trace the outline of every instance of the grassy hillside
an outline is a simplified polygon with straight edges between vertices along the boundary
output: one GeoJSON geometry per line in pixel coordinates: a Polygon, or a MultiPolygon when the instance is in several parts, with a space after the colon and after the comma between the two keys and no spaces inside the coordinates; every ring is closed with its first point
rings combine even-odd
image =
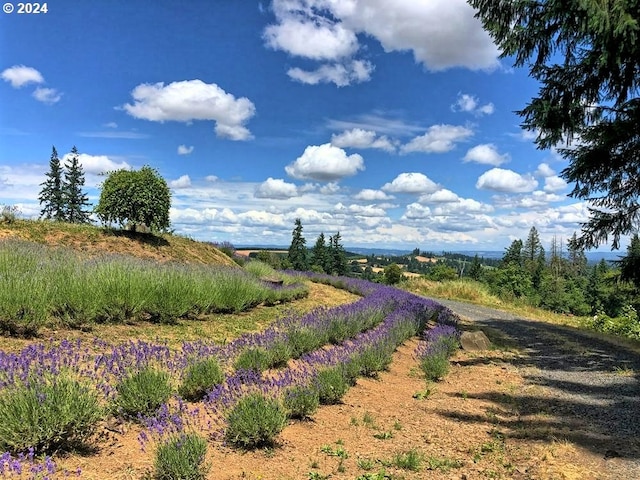
{"type": "Polygon", "coordinates": [[[221,265],[236,265],[230,258],[210,244],[196,241],[183,237],[169,234],[155,235],[103,228],[91,225],[81,225],[46,221],[16,220],[15,222],[0,224],[0,239],[15,238],[51,246],[64,246],[88,253],[115,253],[129,255],[145,259],[161,261],[178,261],[192,264],[221,265]]]}

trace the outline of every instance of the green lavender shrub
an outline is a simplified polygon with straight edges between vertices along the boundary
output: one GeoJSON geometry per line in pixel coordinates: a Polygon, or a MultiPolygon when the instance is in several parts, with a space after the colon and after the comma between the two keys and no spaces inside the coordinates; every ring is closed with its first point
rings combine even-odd
{"type": "Polygon", "coordinates": [[[272,444],[277,436],[285,427],[287,420],[287,415],[284,407],[280,401],[258,392],[254,392],[242,398],[233,408],[227,417],[227,429],[225,435],[227,441],[236,446],[249,449],[272,444]]]}
{"type": "Polygon", "coordinates": [[[221,384],[225,377],[219,362],[214,356],[198,361],[190,365],[186,368],[182,382],[178,389],[178,393],[185,399],[191,401],[199,401],[205,396],[206,392],[216,385],[221,384]]]}
{"type": "Polygon", "coordinates": [[[129,375],[121,380],[116,386],[116,390],[117,394],[113,402],[113,406],[116,414],[131,418],[136,418],[140,416],[147,416],[151,415],[164,403],[168,401],[172,393],[169,374],[166,372],[157,370],[151,367],[148,367],[129,375]]]}
{"type": "Polygon", "coordinates": [[[210,467],[205,462],[207,447],[207,440],[194,433],[182,433],[171,437],[159,445],[156,451],[154,464],[156,480],[205,480],[210,467]]]}
{"type": "Polygon", "coordinates": [[[37,454],[48,454],[60,450],[67,451],[86,447],[89,439],[95,433],[97,424],[103,417],[103,410],[100,405],[97,393],[92,387],[77,380],[66,374],[56,375],[47,375],[37,378],[30,378],[26,383],[18,383],[5,388],[0,395],[0,450],[15,453],[23,453],[32,447],[37,454]]]}

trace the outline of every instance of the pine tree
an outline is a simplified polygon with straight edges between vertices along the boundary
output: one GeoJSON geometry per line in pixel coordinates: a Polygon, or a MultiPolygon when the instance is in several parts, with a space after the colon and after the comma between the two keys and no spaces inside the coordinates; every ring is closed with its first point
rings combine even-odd
{"type": "Polygon", "coordinates": [[[482,276],[482,264],[477,254],[476,254],[471,264],[471,266],[469,272],[469,277],[477,281],[481,280],[482,276]]]}
{"type": "Polygon", "coordinates": [[[502,259],[502,264],[505,266],[509,264],[513,264],[518,266],[522,266],[522,253],[523,245],[522,240],[518,239],[512,242],[510,246],[506,250],[502,259]]]}
{"type": "Polygon", "coordinates": [[[83,169],[79,161],[77,148],[74,146],[71,151],[71,155],[65,165],[66,171],[64,175],[65,179],[62,189],[63,193],[65,213],[65,217],[68,222],[75,223],[90,223],[90,213],[83,208],[89,205],[88,198],[82,190],[85,181],[83,169]]]}
{"type": "Polygon", "coordinates": [[[626,256],[621,258],[617,263],[620,269],[620,277],[622,280],[632,282],[637,289],[640,289],[640,238],[637,233],[634,234],[628,247],[626,256]]]}
{"type": "Polygon", "coordinates": [[[306,241],[302,234],[303,228],[301,221],[298,217],[295,221],[295,227],[292,233],[292,241],[288,251],[288,259],[291,264],[291,266],[294,270],[303,271],[307,271],[309,267],[307,255],[306,241]]]}
{"type": "Polygon", "coordinates": [[[637,132],[640,119],[640,13],[637,0],[600,1],[596,0],[567,1],[563,0],[468,0],[501,50],[503,57],[513,58],[515,67],[527,67],[531,77],[540,82],[538,93],[519,114],[523,119],[523,127],[537,133],[536,145],[542,149],[566,145],[577,139],[572,148],[560,148],[559,152],[570,163],[561,176],[575,186],[570,195],[589,202],[590,218],[583,226],[577,241],[581,246],[589,248],[606,242],[611,235],[613,248],[618,248],[621,236],[634,232],[640,221],[640,154],[640,137],[637,132]]]}
{"type": "Polygon", "coordinates": [[[321,232],[317,239],[315,244],[312,250],[311,258],[311,262],[312,266],[316,266],[323,270],[326,274],[330,269],[328,250],[325,238],[324,233],[321,232]]]}
{"type": "Polygon", "coordinates": [[[569,267],[572,275],[583,277],[586,277],[587,273],[587,268],[588,262],[583,248],[578,241],[577,234],[574,232],[573,236],[567,241],[568,261],[569,267]]]}
{"type": "Polygon", "coordinates": [[[50,171],[46,174],[47,180],[41,184],[43,188],[40,193],[39,198],[40,204],[44,204],[40,217],[50,220],[65,221],[65,204],[63,191],[62,170],[61,164],[55,146],[53,146],[50,161],[50,171]]]}
{"type": "Polygon", "coordinates": [[[337,275],[345,275],[347,271],[347,266],[346,253],[342,244],[341,243],[341,237],[339,231],[336,234],[330,237],[330,257],[331,273],[337,275]]]}

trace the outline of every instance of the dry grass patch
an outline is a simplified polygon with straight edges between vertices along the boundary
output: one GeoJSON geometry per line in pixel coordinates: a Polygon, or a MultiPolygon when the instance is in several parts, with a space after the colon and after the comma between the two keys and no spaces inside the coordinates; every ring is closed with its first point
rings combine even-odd
{"type": "Polygon", "coordinates": [[[134,256],[138,258],[160,261],[174,261],[198,264],[236,266],[232,260],[212,245],[187,238],[169,234],[153,235],[99,227],[91,225],[68,224],[63,222],[16,220],[13,224],[0,224],[0,239],[15,238],[51,246],[64,246],[89,254],[115,253],[134,256]]]}

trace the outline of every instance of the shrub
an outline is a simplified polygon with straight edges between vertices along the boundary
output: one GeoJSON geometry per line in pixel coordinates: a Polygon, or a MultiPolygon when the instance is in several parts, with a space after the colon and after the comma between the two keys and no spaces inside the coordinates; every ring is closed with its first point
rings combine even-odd
{"type": "Polygon", "coordinates": [[[292,350],[288,342],[280,340],[273,343],[268,349],[269,363],[268,361],[269,368],[278,368],[285,367],[288,361],[292,356],[292,350]]]}
{"type": "Polygon", "coordinates": [[[320,403],[326,405],[335,404],[339,403],[348,390],[349,386],[341,368],[338,366],[322,370],[316,374],[316,384],[319,394],[320,403]]]}
{"type": "Polygon", "coordinates": [[[291,349],[292,358],[298,358],[305,353],[311,352],[325,343],[325,339],[321,333],[315,331],[310,328],[300,327],[293,327],[287,331],[287,341],[291,349]]]}
{"type": "Polygon", "coordinates": [[[376,377],[379,371],[387,370],[392,360],[392,355],[387,346],[380,344],[374,345],[364,350],[358,357],[358,361],[360,368],[360,374],[367,377],[376,377]]]}
{"type": "Polygon", "coordinates": [[[425,338],[427,342],[433,344],[427,347],[428,349],[433,351],[441,349],[445,351],[448,357],[453,356],[460,346],[460,333],[454,326],[441,324],[429,330],[425,334],[425,338]]]}
{"type": "Polygon", "coordinates": [[[206,392],[214,386],[222,383],[225,377],[218,361],[215,357],[210,357],[192,364],[186,369],[182,383],[177,392],[185,399],[191,401],[199,401],[205,396],[206,392]]]}
{"type": "Polygon", "coordinates": [[[427,380],[437,381],[446,375],[449,370],[449,359],[446,350],[442,349],[440,349],[429,352],[420,358],[420,366],[427,380]]]}
{"type": "Polygon", "coordinates": [[[21,453],[32,447],[36,453],[49,453],[59,450],[70,450],[84,447],[103,415],[96,392],[88,386],[64,374],[56,376],[47,376],[8,387],[0,396],[0,450],[21,453]]]}
{"type": "Polygon", "coordinates": [[[249,272],[254,276],[258,278],[275,277],[279,277],[275,270],[272,266],[267,263],[257,260],[248,261],[244,266],[245,271],[249,272]]]}
{"type": "Polygon", "coordinates": [[[283,430],[287,420],[286,412],[283,406],[278,400],[268,397],[256,391],[242,398],[231,411],[227,418],[227,430],[225,436],[227,441],[236,446],[244,448],[253,448],[272,444],[276,436],[283,430]]]}
{"type": "Polygon", "coordinates": [[[450,357],[454,355],[460,347],[460,342],[458,336],[453,336],[445,335],[447,336],[442,336],[438,338],[437,342],[439,343],[441,348],[445,351],[447,356],[450,357]]]}
{"type": "Polygon", "coordinates": [[[332,344],[339,344],[348,338],[354,335],[355,330],[351,324],[342,318],[338,319],[332,320],[327,328],[328,341],[332,344]]]}
{"type": "Polygon", "coordinates": [[[185,434],[184,433],[172,437],[158,446],[155,457],[155,478],[159,480],[205,480],[210,467],[204,463],[207,449],[207,441],[199,435],[193,433],[185,434]]]}
{"type": "Polygon", "coordinates": [[[269,368],[270,366],[271,357],[269,353],[266,349],[259,347],[254,348],[249,348],[244,350],[239,354],[234,363],[234,368],[237,370],[253,370],[261,372],[269,368]]]}
{"type": "Polygon", "coordinates": [[[320,400],[318,390],[313,386],[294,386],[285,390],[283,396],[283,404],[289,418],[293,418],[302,419],[311,417],[319,407],[320,400]]]}
{"type": "Polygon", "coordinates": [[[12,205],[3,205],[0,211],[0,224],[4,223],[8,224],[12,224],[16,221],[17,217],[20,213],[19,207],[12,205]]]}
{"type": "Polygon", "coordinates": [[[171,395],[172,391],[169,381],[169,374],[165,372],[156,370],[150,367],[147,367],[139,371],[122,379],[116,386],[117,395],[114,401],[114,406],[116,413],[128,417],[135,418],[141,416],[148,416],[152,414],[164,403],[168,401],[171,395]]]}
{"type": "Polygon", "coordinates": [[[361,375],[361,370],[360,357],[357,355],[355,355],[350,358],[337,366],[346,382],[348,386],[354,386],[357,382],[357,378],[361,375]]]}

